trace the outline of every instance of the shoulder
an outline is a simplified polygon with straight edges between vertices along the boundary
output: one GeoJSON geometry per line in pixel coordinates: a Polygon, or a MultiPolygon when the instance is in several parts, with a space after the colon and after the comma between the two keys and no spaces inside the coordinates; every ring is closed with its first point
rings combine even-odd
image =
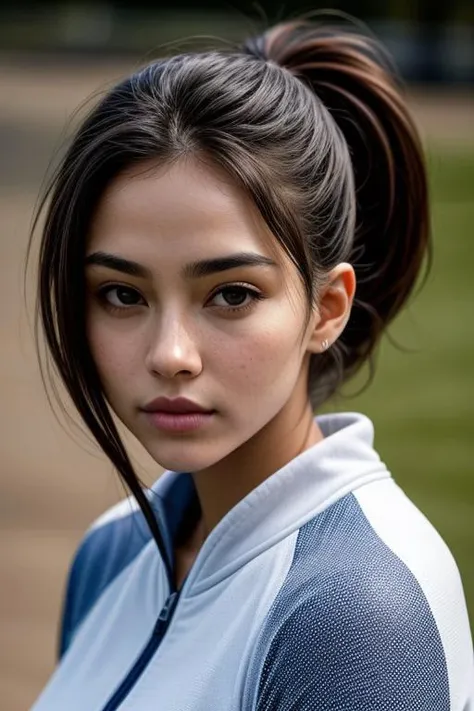
{"type": "Polygon", "coordinates": [[[441,711],[463,707],[449,704],[456,698],[468,698],[472,676],[472,647],[462,588],[456,566],[448,550],[436,532],[391,479],[368,485],[336,502],[300,529],[291,567],[269,613],[259,641],[256,710],[278,709],[308,711],[314,707],[344,711],[406,710],[441,711]]]}
{"type": "Polygon", "coordinates": [[[130,497],[111,508],[96,520],[87,531],[77,549],[70,568],[67,582],[59,634],[59,657],[63,655],[69,646],[76,631],[105,589],[131,562],[150,539],[151,535],[140,510],[134,499],[130,497]]]}

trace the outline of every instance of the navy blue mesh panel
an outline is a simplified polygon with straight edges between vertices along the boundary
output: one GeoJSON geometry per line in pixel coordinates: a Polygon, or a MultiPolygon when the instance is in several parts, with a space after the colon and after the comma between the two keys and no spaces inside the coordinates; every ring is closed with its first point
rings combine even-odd
{"type": "Polygon", "coordinates": [[[435,621],[424,594],[413,574],[374,532],[354,496],[350,493],[300,529],[293,561],[287,577],[268,614],[258,644],[254,688],[258,689],[255,711],[450,711],[448,672],[441,640],[435,621]]]}

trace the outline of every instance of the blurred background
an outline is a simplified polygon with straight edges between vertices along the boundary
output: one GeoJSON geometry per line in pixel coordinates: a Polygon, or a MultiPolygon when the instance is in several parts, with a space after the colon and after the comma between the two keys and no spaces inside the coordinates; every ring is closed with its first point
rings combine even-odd
{"type": "MultiPolygon", "coordinates": [[[[2,354],[1,383],[1,459],[0,676],[2,708],[15,711],[29,708],[54,668],[58,622],[66,573],[76,545],[92,520],[124,495],[116,475],[83,433],[53,416],[42,387],[32,337],[34,273],[28,277],[26,307],[23,290],[24,259],[32,215],[44,177],[60,156],[83,109],[76,110],[90,95],[97,96],[127,73],[157,55],[188,46],[188,37],[199,35],[198,46],[219,46],[262,30],[271,23],[326,6],[305,2],[185,2],[27,2],[3,0],[0,11],[0,191],[1,247],[0,312],[2,354]]],[[[469,0],[411,2],[407,0],[356,0],[329,5],[362,18],[390,49],[407,84],[408,98],[426,146],[432,194],[434,261],[430,279],[421,294],[397,321],[379,353],[377,375],[367,392],[354,396],[365,376],[346,389],[349,398],[331,404],[330,409],[362,410],[375,420],[377,447],[399,483],[439,530],[456,557],[463,578],[471,619],[474,623],[474,343],[472,281],[474,266],[474,131],[474,4],[469,0]]],[[[137,455],[145,481],[152,483],[160,471],[137,455]]]]}

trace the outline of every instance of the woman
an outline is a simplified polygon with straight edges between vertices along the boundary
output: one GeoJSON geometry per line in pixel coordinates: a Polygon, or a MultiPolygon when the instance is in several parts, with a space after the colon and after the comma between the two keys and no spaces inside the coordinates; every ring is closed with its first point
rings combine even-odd
{"type": "Polygon", "coordinates": [[[437,533],[397,486],[373,447],[371,420],[359,413],[313,415],[372,355],[385,328],[406,303],[430,248],[425,168],[417,134],[387,60],[375,41],[344,30],[302,22],[283,24],[246,43],[241,51],[191,53],[153,62],[112,89],[82,124],[51,185],[40,256],[39,313],[53,361],[78,411],[134,496],[102,516],[85,535],[71,567],[62,623],[60,664],[34,707],[36,711],[310,711],[466,711],[474,709],[472,643],[462,587],[455,562],[437,533]],[[165,471],[148,491],[138,481],[115,425],[118,418],[165,471]]]}

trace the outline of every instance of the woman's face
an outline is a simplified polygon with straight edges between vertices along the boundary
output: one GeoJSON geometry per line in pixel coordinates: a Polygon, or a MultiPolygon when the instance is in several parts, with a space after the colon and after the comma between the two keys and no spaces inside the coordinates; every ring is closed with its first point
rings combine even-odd
{"type": "Polygon", "coordinates": [[[248,441],[273,420],[293,396],[306,351],[312,320],[305,334],[305,300],[296,271],[279,247],[277,255],[262,220],[245,194],[218,170],[192,158],[161,167],[149,163],[123,173],[109,186],[95,213],[88,238],[86,255],[88,340],[108,400],[115,413],[161,466],[169,470],[196,471],[212,466],[248,441]],[[214,412],[195,430],[164,431],[145,408],[160,396],[172,399],[182,396],[214,412]],[[236,265],[229,269],[218,270],[208,261],[227,259],[245,254],[263,263],[236,265]]]}

